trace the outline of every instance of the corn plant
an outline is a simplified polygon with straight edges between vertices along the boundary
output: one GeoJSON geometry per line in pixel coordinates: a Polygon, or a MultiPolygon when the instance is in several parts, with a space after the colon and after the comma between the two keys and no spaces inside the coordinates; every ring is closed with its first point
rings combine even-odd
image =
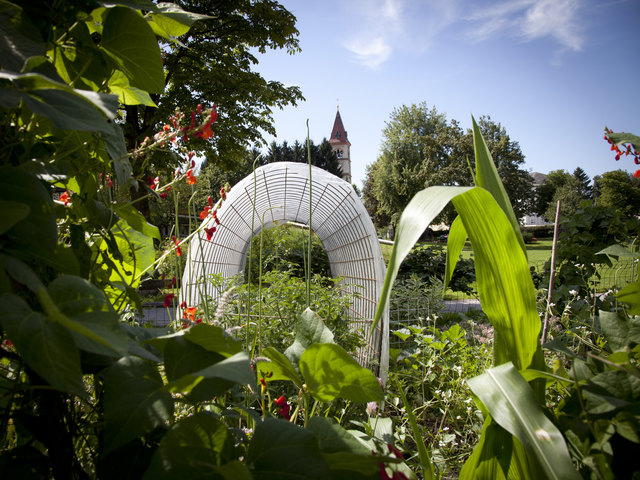
{"type": "MultiPolygon", "coordinates": [[[[485,142],[474,119],[472,119],[476,162],[475,187],[430,187],[418,193],[411,201],[401,216],[375,321],[379,321],[390,296],[392,286],[401,263],[426,228],[448,203],[452,202],[459,215],[453,223],[449,234],[446,282],[450,279],[464,243],[470,238],[474,254],[479,297],[484,311],[494,327],[494,343],[493,356],[495,367],[468,382],[485,417],[481,438],[472,455],[462,469],[460,478],[541,478],[576,478],[578,474],[573,467],[563,435],[545,416],[538,403],[543,401],[544,390],[538,379],[527,383],[519,372],[528,369],[539,371],[545,369],[539,342],[540,320],[537,312],[535,290],[528,267],[523,239],[514,213],[485,142]]],[[[426,478],[433,472],[429,461],[420,456],[426,478]]],[[[422,442],[419,431],[414,431],[415,441],[422,442]]]]}

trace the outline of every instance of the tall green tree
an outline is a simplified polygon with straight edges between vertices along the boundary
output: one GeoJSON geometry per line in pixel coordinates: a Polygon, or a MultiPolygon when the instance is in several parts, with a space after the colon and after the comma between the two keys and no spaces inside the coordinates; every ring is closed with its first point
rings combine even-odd
{"type": "MultiPolygon", "coordinates": [[[[404,208],[416,193],[426,187],[437,185],[471,185],[473,180],[469,166],[473,167],[473,137],[470,130],[465,133],[456,120],[447,120],[446,115],[437,111],[435,107],[429,108],[425,102],[417,105],[403,106],[394,110],[383,131],[383,144],[380,156],[368,171],[365,186],[365,205],[378,221],[387,218],[395,224],[404,208]]],[[[487,116],[482,116],[478,123],[518,216],[522,216],[530,211],[533,181],[529,173],[522,168],[524,157],[517,142],[511,140],[504,128],[487,116]]],[[[449,207],[435,220],[449,223],[453,220],[454,210],[449,207]]]]}
{"type": "MultiPolygon", "coordinates": [[[[241,161],[247,148],[261,141],[263,132],[275,134],[272,115],[273,109],[295,104],[304,98],[299,88],[264,78],[253,69],[259,60],[259,54],[271,49],[285,49],[290,55],[300,51],[295,16],[275,0],[180,0],[176,3],[204,17],[172,42],[163,42],[163,67],[165,74],[165,82],[161,89],[147,101],[127,105],[124,117],[127,145],[132,148],[161,129],[177,108],[188,116],[200,104],[207,106],[217,105],[218,121],[212,130],[213,136],[207,140],[195,138],[188,142],[188,148],[205,157],[210,164],[232,168],[241,161]]],[[[167,162],[168,155],[156,155],[150,161],[134,164],[134,174],[153,175],[171,168],[176,159],[167,162]]],[[[139,202],[140,208],[144,211],[144,202],[139,202]]],[[[131,192],[135,197],[140,188],[131,192]]]]}
{"type": "MultiPolygon", "coordinates": [[[[486,142],[505,189],[511,201],[516,217],[521,218],[533,211],[533,178],[529,172],[524,169],[525,156],[522,152],[518,142],[512,140],[502,125],[491,120],[490,116],[482,116],[477,121],[480,131],[486,142]]],[[[474,163],[473,146],[473,138],[472,131],[468,130],[465,135],[465,142],[467,150],[464,155],[474,163]]]]}
{"type": "MultiPolygon", "coordinates": [[[[264,157],[264,163],[270,163],[284,161],[304,163],[308,163],[308,151],[306,142],[300,142],[296,140],[292,145],[285,141],[281,144],[277,144],[275,141],[271,143],[264,157]]],[[[327,139],[325,138],[317,145],[311,140],[309,140],[309,149],[311,160],[311,164],[327,171],[341,178],[343,174],[336,155],[327,139]]]]}
{"type": "Polygon", "coordinates": [[[594,178],[594,183],[598,192],[597,204],[614,208],[626,216],[636,216],[640,215],[640,180],[624,170],[615,170],[603,174],[594,178]]]}
{"type": "Polygon", "coordinates": [[[573,172],[573,176],[578,183],[579,188],[583,199],[593,199],[593,193],[592,182],[590,178],[586,173],[581,167],[577,167],[573,172]]]}
{"type": "Polygon", "coordinates": [[[553,201],[557,189],[569,183],[571,175],[564,170],[560,169],[549,172],[541,185],[537,186],[535,190],[534,211],[537,215],[546,216],[550,204],[556,205],[553,201]]]}

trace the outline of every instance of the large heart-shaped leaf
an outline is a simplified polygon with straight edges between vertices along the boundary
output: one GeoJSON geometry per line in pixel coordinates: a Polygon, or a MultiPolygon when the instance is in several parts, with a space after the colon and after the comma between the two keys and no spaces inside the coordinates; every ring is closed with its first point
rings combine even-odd
{"type": "Polygon", "coordinates": [[[104,403],[105,422],[104,433],[104,452],[106,453],[168,422],[173,415],[173,400],[170,393],[164,391],[163,381],[156,367],[152,364],[138,357],[128,356],[122,358],[109,369],[105,380],[104,403]]]}
{"type": "Polygon", "coordinates": [[[384,395],[380,383],[371,371],[361,366],[341,347],[335,344],[315,344],[308,347],[300,358],[300,370],[310,393],[317,399],[324,402],[329,402],[338,397],[356,402],[366,403],[372,401],[383,401],[384,395]]]}
{"type": "Polygon", "coordinates": [[[131,86],[141,89],[150,93],[162,93],[164,89],[164,73],[162,67],[162,61],[156,38],[152,29],[139,13],[129,8],[123,7],[115,7],[108,10],[103,26],[101,47],[106,51],[128,78],[131,86]]]}

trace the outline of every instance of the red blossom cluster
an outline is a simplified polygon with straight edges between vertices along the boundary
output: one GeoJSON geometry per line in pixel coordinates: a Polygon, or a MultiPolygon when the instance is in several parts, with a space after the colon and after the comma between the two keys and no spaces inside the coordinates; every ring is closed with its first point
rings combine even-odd
{"type": "Polygon", "coordinates": [[[198,324],[202,323],[202,318],[196,318],[197,307],[188,307],[186,301],[183,301],[180,305],[183,312],[182,317],[183,321],[182,322],[182,328],[185,329],[194,324],[198,324]]]}
{"type": "MultiPolygon", "coordinates": [[[[633,148],[631,143],[621,142],[620,144],[615,143],[609,136],[614,132],[606,127],[605,126],[605,131],[604,138],[611,146],[611,150],[616,153],[615,158],[616,162],[621,159],[622,155],[626,156],[633,155],[635,164],[640,164],[640,152],[633,148]],[[626,143],[626,148],[621,149],[619,145],[623,145],[626,143]]],[[[634,173],[634,177],[640,178],[640,168],[634,173]]]]}
{"type": "Polygon", "coordinates": [[[290,420],[291,416],[290,415],[290,406],[285,396],[281,396],[273,402],[278,406],[276,413],[287,420],[290,420]]]}
{"type": "MultiPolygon", "coordinates": [[[[380,472],[380,478],[383,480],[408,480],[408,478],[403,472],[397,471],[387,467],[383,462],[379,462],[380,472]]],[[[403,461],[403,456],[401,452],[391,444],[388,444],[389,454],[403,461]]]]}
{"type": "Polygon", "coordinates": [[[63,204],[67,207],[70,202],[70,195],[68,191],[66,191],[61,194],[60,193],[59,200],[65,203],[63,204]]]}
{"type": "Polygon", "coordinates": [[[226,193],[230,190],[230,186],[228,185],[222,186],[220,191],[221,199],[219,205],[214,205],[214,202],[211,196],[208,196],[208,203],[200,213],[199,216],[200,220],[205,220],[209,215],[215,224],[214,226],[204,228],[208,242],[209,240],[210,242],[216,230],[216,225],[220,225],[220,221],[217,215],[217,210],[219,206],[222,201],[226,200],[226,193]]]}

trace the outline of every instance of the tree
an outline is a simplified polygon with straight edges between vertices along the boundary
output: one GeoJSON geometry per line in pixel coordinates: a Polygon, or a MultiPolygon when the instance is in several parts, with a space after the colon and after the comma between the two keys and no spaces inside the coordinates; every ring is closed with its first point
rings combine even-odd
{"type": "MultiPolygon", "coordinates": [[[[512,141],[502,125],[491,120],[490,116],[481,116],[477,123],[486,142],[506,191],[511,201],[516,217],[521,218],[533,211],[533,179],[530,173],[523,168],[525,158],[517,141],[512,141]]],[[[473,154],[473,138],[472,131],[468,130],[464,137],[469,150],[466,154],[475,167],[475,160],[473,154]]]]}
{"type": "Polygon", "coordinates": [[[577,167],[573,172],[573,176],[576,180],[578,185],[583,199],[593,199],[593,191],[591,179],[581,167],[577,167]]]}
{"type": "MultiPolygon", "coordinates": [[[[286,141],[279,145],[275,141],[270,144],[269,148],[264,157],[264,163],[270,163],[284,161],[304,163],[308,163],[308,152],[306,142],[295,141],[293,145],[289,145],[286,141]]],[[[318,146],[311,140],[309,140],[309,150],[311,158],[311,164],[328,171],[333,174],[341,178],[343,174],[336,155],[327,139],[325,137],[318,146]]]]}
{"type": "MultiPolygon", "coordinates": [[[[182,0],[177,3],[198,14],[207,15],[178,37],[175,42],[162,42],[165,85],[144,104],[134,103],[126,106],[125,123],[125,135],[129,149],[160,130],[177,108],[188,116],[198,103],[207,106],[217,105],[218,119],[210,139],[193,139],[188,142],[188,148],[207,158],[208,163],[232,168],[242,160],[245,150],[261,140],[263,131],[275,135],[272,113],[273,109],[295,104],[303,98],[300,89],[294,86],[287,87],[276,81],[267,80],[251,68],[258,63],[257,53],[263,53],[268,49],[284,49],[291,54],[299,51],[298,32],[294,15],[274,0],[204,0],[188,1],[182,0]]],[[[167,156],[155,155],[149,162],[134,164],[134,174],[155,176],[170,167],[174,162],[166,162],[167,156]]],[[[132,196],[138,197],[145,191],[139,187],[132,190],[132,196]]],[[[138,202],[139,207],[145,214],[145,202],[138,202]]]]}
{"type": "MultiPolygon", "coordinates": [[[[571,175],[564,170],[560,169],[561,170],[555,170],[548,173],[543,183],[535,188],[534,211],[537,215],[547,217],[547,211],[551,204],[556,205],[553,201],[556,190],[566,184],[570,181],[571,175]]],[[[551,216],[555,218],[555,213],[551,216]]]]}
{"type": "MultiPolygon", "coordinates": [[[[438,112],[433,106],[430,110],[424,102],[418,105],[403,106],[394,110],[383,131],[383,145],[381,154],[368,172],[365,184],[365,205],[379,219],[388,218],[395,224],[404,208],[415,194],[426,187],[437,185],[470,185],[473,181],[469,165],[474,166],[473,137],[470,129],[465,134],[456,120],[447,121],[446,116],[438,112]]],[[[528,172],[521,168],[524,157],[517,142],[511,140],[502,126],[483,115],[478,123],[514,207],[517,216],[521,216],[531,211],[532,179],[528,172]]],[[[436,221],[452,222],[455,214],[452,207],[448,207],[436,221]]]]}
{"type": "Polygon", "coordinates": [[[617,210],[625,216],[636,216],[640,215],[640,180],[624,170],[615,170],[603,174],[594,178],[594,183],[598,192],[599,196],[596,201],[598,205],[608,206],[617,210]]]}
{"type": "Polygon", "coordinates": [[[567,217],[573,215],[578,209],[584,200],[581,194],[581,186],[578,180],[574,176],[569,176],[566,183],[556,188],[551,202],[548,203],[546,212],[544,216],[549,221],[554,223],[557,211],[557,204],[560,200],[560,213],[562,217],[567,217]]]}

